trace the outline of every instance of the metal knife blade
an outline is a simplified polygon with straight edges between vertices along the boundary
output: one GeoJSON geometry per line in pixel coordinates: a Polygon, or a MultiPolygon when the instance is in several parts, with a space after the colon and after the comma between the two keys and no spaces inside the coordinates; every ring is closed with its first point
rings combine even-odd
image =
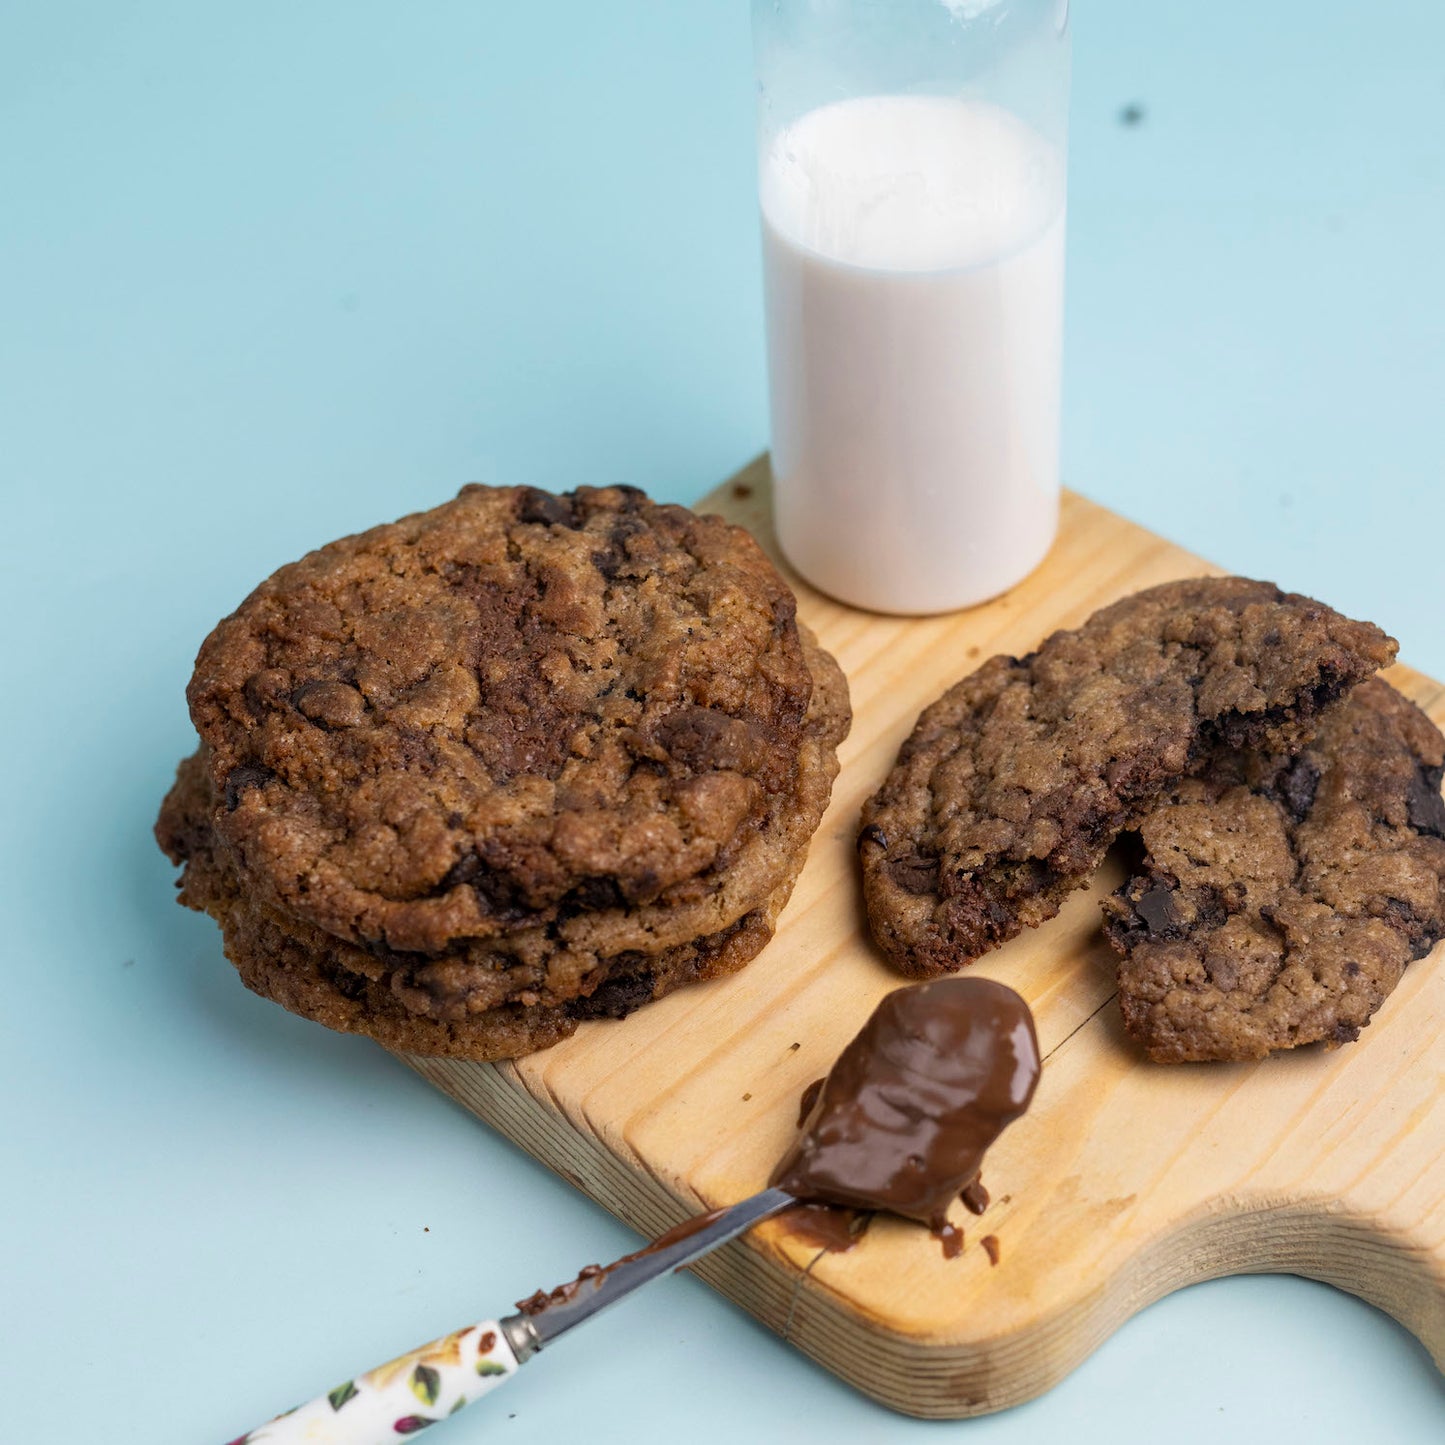
{"type": "Polygon", "coordinates": [[[640,1251],[594,1272],[586,1271],[574,1282],[560,1287],[528,1309],[500,1320],[500,1325],[520,1363],[563,1334],[621,1300],[657,1277],[690,1264],[763,1220],[797,1204],[796,1198],[777,1188],[765,1190],[733,1206],[688,1220],[640,1251]]]}

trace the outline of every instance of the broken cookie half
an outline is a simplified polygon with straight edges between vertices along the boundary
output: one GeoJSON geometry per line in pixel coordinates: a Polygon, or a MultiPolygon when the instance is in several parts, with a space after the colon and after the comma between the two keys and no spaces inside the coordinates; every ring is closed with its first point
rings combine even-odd
{"type": "Polygon", "coordinates": [[[1317,1041],[1332,1046],[1353,1040],[1396,986],[1409,962],[1424,956],[1445,932],[1445,804],[1440,796],[1445,740],[1424,713],[1381,679],[1371,679],[1325,715],[1312,742],[1294,757],[1261,749],[1216,753],[1203,773],[1178,784],[1147,813],[1137,828],[1143,856],[1122,888],[1103,903],[1106,934],[1120,955],[1119,1000],[1127,1032],[1157,1061],[1246,1060],[1317,1041]]]}
{"type": "Polygon", "coordinates": [[[1184,779],[1206,770],[1214,754],[1252,747],[1289,755],[1305,744],[1325,710],[1394,657],[1395,643],[1371,623],[1352,620],[1311,599],[1244,577],[1206,577],[1171,583],[1128,596],[1096,613],[1077,629],[1056,632],[1025,658],[994,657],[924,710],[885,782],[863,808],[859,845],[868,915],[874,938],[897,969],[917,978],[950,972],[1056,913],[1067,895],[1086,881],[1120,832],[1134,827],[1184,779]]]}

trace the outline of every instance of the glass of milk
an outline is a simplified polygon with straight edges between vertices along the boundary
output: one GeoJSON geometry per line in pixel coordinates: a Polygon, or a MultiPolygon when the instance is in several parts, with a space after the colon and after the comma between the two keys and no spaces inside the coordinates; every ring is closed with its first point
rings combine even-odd
{"type": "Polygon", "coordinates": [[[752,0],[759,101],[759,157],[776,528],[783,552],[807,581],[844,602],[885,613],[926,614],[964,607],[998,595],[1025,577],[1048,552],[1057,526],[1069,59],[1068,0],[752,0]]]}

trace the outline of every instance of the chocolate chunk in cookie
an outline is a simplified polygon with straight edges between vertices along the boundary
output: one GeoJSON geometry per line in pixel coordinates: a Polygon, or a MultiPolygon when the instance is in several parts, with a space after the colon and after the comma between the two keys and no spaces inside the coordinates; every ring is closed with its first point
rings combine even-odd
{"type": "Polygon", "coordinates": [[[875,938],[899,971],[922,978],[954,969],[1055,913],[1063,900],[1099,864],[1110,842],[1172,785],[1203,767],[1216,750],[1262,745],[1283,755],[1297,751],[1323,709],[1394,657],[1395,644],[1373,625],[1350,620],[1313,600],[1244,578],[1203,578],[1167,584],[1122,599],[1074,630],[1055,633],[1027,658],[994,657],[923,712],[888,778],[863,809],[860,848],[869,918],[875,938]]]}
{"type": "Polygon", "coordinates": [[[1137,872],[1104,905],[1107,935],[1121,955],[1119,998],[1127,1030],[1158,1061],[1257,1059],[1277,1050],[1320,1041],[1330,1045],[1353,1040],[1398,982],[1407,963],[1424,955],[1445,932],[1445,842],[1435,824],[1442,806],[1439,788],[1445,740],[1425,715],[1382,680],[1372,678],[1324,716],[1313,742],[1294,760],[1263,752],[1217,756],[1203,774],[1180,784],[1146,814],[1139,829],[1145,855],[1137,872]]]}

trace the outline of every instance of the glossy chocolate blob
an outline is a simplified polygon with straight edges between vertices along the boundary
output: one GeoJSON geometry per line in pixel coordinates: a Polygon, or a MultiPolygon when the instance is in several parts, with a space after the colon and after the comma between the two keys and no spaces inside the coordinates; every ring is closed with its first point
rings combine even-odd
{"type": "Polygon", "coordinates": [[[1040,1075],[1040,1055],[1030,1010],[1022,998],[1006,986],[981,977],[949,977],[891,992],[839,1057],[824,1082],[796,1143],[770,1181],[799,1198],[866,1210],[885,1210],[945,1230],[949,1205],[978,1177],[984,1154],[1007,1125],[1027,1111],[1040,1075]]]}

